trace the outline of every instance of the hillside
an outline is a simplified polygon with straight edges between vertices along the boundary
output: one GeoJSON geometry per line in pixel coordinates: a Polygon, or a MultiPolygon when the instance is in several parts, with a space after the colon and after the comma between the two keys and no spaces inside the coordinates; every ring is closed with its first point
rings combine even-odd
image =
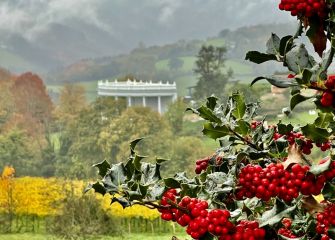
{"type": "MultiPolygon", "coordinates": [[[[88,59],[84,59],[68,66],[49,73],[47,77],[47,81],[52,88],[65,82],[75,82],[80,83],[87,82],[85,86],[94,86],[96,81],[100,79],[110,79],[122,77],[126,75],[131,75],[137,78],[157,81],[161,80],[166,81],[176,81],[179,91],[179,95],[186,95],[188,87],[195,85],[197,80],[193,73],[194,63],[198,52],[202,44],[218,46],[225,46],[228,50],[227,54],[226,69],[231,68],[234,73],[234,80],[249,81],[260,72],[272,74],[274,70],[281,70],[280,66],[273,64],[265,64],[261,66],[256,66],[244,60],[245,53],[250,49],[259,50],[264,50],[264,43],[269,37],[267,33],[272,30],[280,35],[284,35],[293,30],[295,26],[288,24],[270,24],[268,25],[261,25],[239,28],[233,31],[225,29],[220,31],[218,35],[204,40],[183,40],[173,43],[160,46],[154,46],[146,47],[142,45],[132,51],[128,54],[119,55],[114,57],[107,57],[88,59]],[[182,61],[181,65],[176,68],[170,66],[170,62],[177,58],[182,61]]],[[[94,92],[95,88],[90,88],[89,91],[94,92]]]]}

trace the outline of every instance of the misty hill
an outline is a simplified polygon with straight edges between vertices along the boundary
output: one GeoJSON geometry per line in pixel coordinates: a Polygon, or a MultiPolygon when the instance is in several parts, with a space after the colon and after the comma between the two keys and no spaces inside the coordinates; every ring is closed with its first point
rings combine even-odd
{"type": "Polygon", "coordinates": [[[181,39],[204,39],[209,36],[215,36],[220,29],[227,28],[233,30],[243,26],[249,26],[264,23],[279,23],[288,22],[290,18],[288,14],[278,10],[277,1],[261,0],[254,1],[244,0],[215,0],[207,1],[191,0],[187,1],[173,0],[147,0],[135,1],[131,0],[107,1],[94,1],[68,0],[47,1],[25,0],[2,0],[0,4],[0,52],[9,57],[7,62],[4,57],[0,59],[0,65],[12,71],[17,72],[33,70],[41,74],[56,69],[62,68],[80,60],[105,56],[114,56],[127,53],[143,43],[147,46],[162,45],[175,42],[181,39]],[[261,9],[262,14],[258,14],[261,9]]]}
{"type": "Polygon", "coordinates": [[[63,82],[85,82],[122,77],[126,75],[131,75],[139,79],[150,79],[154,81],[164,80],[165,81],[175,81],[184,89],[195,84],[197,80],[193,74],[194,63],[198,52],[202,44],[221,46],[226,46],[228,50],[227,57],[226,68],[233,68],[235,80],[249,80],[260,72],[272,74],[274,70],[281,70],[280,65],[268,64],[257,66],[244,60],[245,53],[250,50],[264,50],[266,41],[269,37],[268,33],[272,31],[277,33],[281,36],[286,35],[293,32],[295,27],[293,24],[269,24],[267,25],[259,25],[239,28],[233,31],[227,29],[220,31],[218,35],[204,40],[182,40],[168,45],[146,47],[143,45],[133,50],[128,54],[119,55],[114,57],[106,57],[85,59],[53,72],[50,72],[47,79],[49,83],[55,84],[59,84],[63,82]],[[180,66],[174,68],[173,63],[177,59],[181,61],[180,66]]]}

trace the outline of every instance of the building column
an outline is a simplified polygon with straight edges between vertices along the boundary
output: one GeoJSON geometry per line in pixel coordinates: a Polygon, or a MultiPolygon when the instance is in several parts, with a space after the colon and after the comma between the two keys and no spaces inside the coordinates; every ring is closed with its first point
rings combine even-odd
{"type": "Polygon", "coordinates": [[[146,99],[144,95],[142,98],[142,101],[143,107],[146,107],[146,99]]]}
{"type": "Polygon", "coordinates": [[[116,96],[115,95],[114,100],[118,100],[118,96],[116,96]]]}
{"type": "Polygon", "coordinates": [[[132,105],[132,101],[130,96],[126,98],[128,98],[128,107],[131,107],[132,105]]]}
{"type": "Polygon", "coordinates": [[[174,94],[172,98],[173,103],[174,102],[177,101],[178,97],[177,98],[177,94],[174,94]]]}
{"type": "Polygon", "coordinates": [[[158,111],[161,115],[162,111],[161,100],[161,96],[158,96],[158,111]]]}

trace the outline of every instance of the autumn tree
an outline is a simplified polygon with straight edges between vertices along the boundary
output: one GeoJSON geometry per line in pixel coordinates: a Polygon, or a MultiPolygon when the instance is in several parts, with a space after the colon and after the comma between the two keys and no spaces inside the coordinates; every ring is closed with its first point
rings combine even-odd
{"type": "Polygon", "coordinates": [[[70,84],[65,84],[61,90],[60,92],[58,105],[57,106],[54,112],[57,119],[63,123],[68,123],[73,122],[74,118],[76,118],[82,110],[83,110],[87,107],[87,103],[85,95],[85,89],[84,87],[80,85],[70,84]]]}
{"type": "Polygon", "coordinates": [[[21,121],[19,121],[19,125],[20,125],[30,133],[31,135],[42,134],[46,127],[49,123],[52,115],[53,104],[48,94],[45,86],[42,79],[38,75],[28,72],[16,77],[13,84],[11,90],[13,95],[15,95],[15,112],[22,116],[21,121]]]}
{"type": "Polygon", "coordinates": [[[194,72],[198,77],[198,81],[194,89],[194,98],[199,99],[204,98],[213,94],[217,96],[223,96],[225,87],[228,81],[232,76],[232,70],[228,69],[225,73],[223,71],[225,60],[225,55],[227,51],[226,47],[222,47],[206,46],[205,45],[201,47],[196,59],[194,72]]]}
{"type": "Polygon", "coordinates": [[[57,154],[57,165],[56,174],[61,176],[70,175],[74,177],[83,178],[90,176],[92,173],[92,169],[88,167],[90,165],[94,163],[94,159],[99,158],[105,158],[104,148],[99,143],[100,135],[104,128],[105,128],[113,121],[120,116],[126,107],[126,103],[123,99],[116,100],[111,97],[100,97],[79,112],[72,120],[72,124],[66,124],[64,125],[59,137],[60,144],[60,148],[57,154]]]}
{"type": "Polygon", "coordinates": [[[147,155],[155,153],[159,155],[169,156],[170,142],[172,133],[168,122],[156,112],[148,108],[138,107],[133,107],[125,110],[120,116],[109,122],[109,125],[104,128],[100,134],[99,143],[104,150],[106,158],[114,162],[119,161],[128,154],[127,148],[128,150],[129,140],[137,138],[144,137],[148,140],[139,148],[143,150],[143,154],[147,155]],[[153,149],[148,147],[153,145],[153,149]]]}

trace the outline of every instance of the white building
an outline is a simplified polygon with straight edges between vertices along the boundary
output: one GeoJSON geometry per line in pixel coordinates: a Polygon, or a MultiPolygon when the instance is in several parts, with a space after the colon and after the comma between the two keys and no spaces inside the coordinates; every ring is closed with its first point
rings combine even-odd
{"type": "Polygon", "coordinates": [[[134,80],[134,81],[129,80],[125,82],[119,82],[116,80],[114,81],[102,80],[98,82],[98,87],[97,91],[99,96],[112,96],[116,99],[121,98],[127,98],[127,106],[140,106],[149,107],[159,112],[159,113],[163,113],[166,111],[169,104],[177,100],[177,94],[176,83],[165,83],[159,82],[157,83],[139,81],[134,80]]]}

